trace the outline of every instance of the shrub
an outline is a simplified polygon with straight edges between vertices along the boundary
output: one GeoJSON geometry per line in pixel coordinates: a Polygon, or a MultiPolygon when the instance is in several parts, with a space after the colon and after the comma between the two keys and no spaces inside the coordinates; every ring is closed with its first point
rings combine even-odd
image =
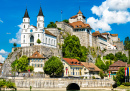
{"type": "Polygon", "coordinates": [[[99,74],[102,80],[103,78],[104,80],[104,74],[102,70],[99,72],[99,74]]]}
{"type": "Polygon", "coordinates": [[[95,79],[95,76],[92,76],[92,79],[95,79]]]}
{"type": "Polygon", "coordinates": [[[130,86],[130,82],[126,82],[125,84],[124,82],[124,86],[130,86]]]}

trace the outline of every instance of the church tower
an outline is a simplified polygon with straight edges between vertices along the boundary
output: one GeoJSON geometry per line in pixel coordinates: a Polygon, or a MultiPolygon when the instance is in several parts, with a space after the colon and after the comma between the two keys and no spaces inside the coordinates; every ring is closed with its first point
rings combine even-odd
{"type": "Polygon", "coordinates": [[[27,9],[26,9],[23,19],[22,27],[21,38],[21,47],[26,46],[27,46],[27,31],[28,33],[27,29],[29,28],[30,24],[30,19],[27,9]]]}
{"type": "Polygon", "coordinates": [[[39,28],[41,30],[45,29],[44,28],[44,17],[41,6],[40,5],[40,9],[37,17],[37,28],[39,28]]]}

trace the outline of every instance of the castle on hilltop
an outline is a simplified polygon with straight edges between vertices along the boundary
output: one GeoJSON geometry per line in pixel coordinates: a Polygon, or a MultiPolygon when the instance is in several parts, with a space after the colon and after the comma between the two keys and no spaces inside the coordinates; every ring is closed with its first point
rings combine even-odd
{"type": "MultiPolygon", "coordinates": [[[[92,29],[90,25],[88,24],[86,24],[86,18],[81,11],[81,10],[75,15],[69,18],[69,23],[61,22],[55,22],[55,23],[57,26],[57,28],[44,28],[44,16],[42,10],[41,6],[37,17],[37,26],[30,25],[30,18],[27,9],[26,10],[23,19],[22,27],[23,25],[21,36],[21,47],[29,47],[35,45],[39,45],[54,48],[59,48],[58,44],[62,44],[61,45],[64,43],[64,39],[62,35],[60,34],[64,34],[68,32],[70,35],[74,35],[78,37],[82,46],[89,47],[97,47],[101,49],[102,50],[106,49],[107,50],[116,50],[120,51],[124,50],[124,48],[123,41],[122,43],[118,37],[118,34],[112,34],[108,32],[102,33],[101,33],[98,31],[96,31],[92,33],[92,29]],[[38,39],[42,42],[40,43],[37,42],[38,39]]],[[[31,53],[30,55],[32,55],[31,53]]]]}
{"type": "Polygon", "coordinates": [[[21,47],[34,46],[32,45],[41,45],[45,46],[52,47],[56,48],[57,42],[57,37],[53,34],[47,30],[44,29],[44,17],[41,7],[40,8],[37,18],[37,26],[30,25],[30,19],[27,9],[26,9],[23,19],[22,27],[23,25],[22,29],[21,38],[21,47]],[[38,39],[42,42],[39,44],[37,42],[38,39]]]}

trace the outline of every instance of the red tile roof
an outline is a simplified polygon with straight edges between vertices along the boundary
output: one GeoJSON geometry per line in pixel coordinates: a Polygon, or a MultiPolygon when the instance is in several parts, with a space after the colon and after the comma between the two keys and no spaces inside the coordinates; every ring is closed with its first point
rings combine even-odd
{"type": "Polygon", "coordinates": [[[124,62],[119,60],[117,61],[108,67],[126,67],[127,66],[127,62],[124,62]]]}
{"type": "Polygon", "coordinates": [[[33,55],[28,58],[46,58],[44,57],[37,51],[36,52],[32,54],[33,55]]]}
{"type": "Polygon", "coordinates": [[[55,37],[57,36],[53,34],[47,30],[45,30],[45,34],[47,34],[55,37]]]}
{"type": "Polygon", "coordinates": [[[89,24],[85,24],[81,21],[76,21],[78,22],[69,23],[69,25],[70,25],[74,28],[91,28],[89,24]]]}
{"type": "Polygon", "coordinates": [[[67,58],[63,58],[63,60],[65,60],[69,65],[74,66],[83,66],[83,64],[79,61],[76,59],[67,58]]]}
{"type": "Polygon", "coordinates": [[[79,10],[78,14],[82,14],[83,13],[79,10]]]}
{"type": "Polygon", "coordinates": [[[118,36],[118,34],[111,34],[111,36],[118,36]]]}
{"type": "Polygon", "coordinates": [[[102,35],[99,31],[96,31],[92,33],[92,36],[98,37],[97,36],[102,38],[106,40],[108,40],[103,36],[102,35]]]}
{"type": "Polygon", "coordinates": [[[106,33],[101,33],[101,35],[109,35],[109,34],[105,32],[106,33]]]}
{"type": "Polygon", "coordinates": [[[86,62],[80,62],[90,71],[100,71],[100,70],[95,64],[86,62]]]}

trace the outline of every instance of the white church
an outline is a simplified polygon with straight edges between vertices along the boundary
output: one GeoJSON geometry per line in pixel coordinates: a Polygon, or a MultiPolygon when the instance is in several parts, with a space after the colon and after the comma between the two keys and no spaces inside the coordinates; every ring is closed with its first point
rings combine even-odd
{"type": "Polygon", "coordinates": [[[40,8],[37,18],[37,26],[30,25],[30,19],[27,9],[26,9],[23,19],[22,27],[23,25],[21,35],[21,47],[34,46],[32,45],[41,45],[45,46],[52,47],[56,48],[57,42],[57,37],[53,34],[47,30],[44,29],[44,17],[41,7],[40,8]],[[41,43],[39,44],[37,42],[38,39],[40,39],[41,43]]]}

